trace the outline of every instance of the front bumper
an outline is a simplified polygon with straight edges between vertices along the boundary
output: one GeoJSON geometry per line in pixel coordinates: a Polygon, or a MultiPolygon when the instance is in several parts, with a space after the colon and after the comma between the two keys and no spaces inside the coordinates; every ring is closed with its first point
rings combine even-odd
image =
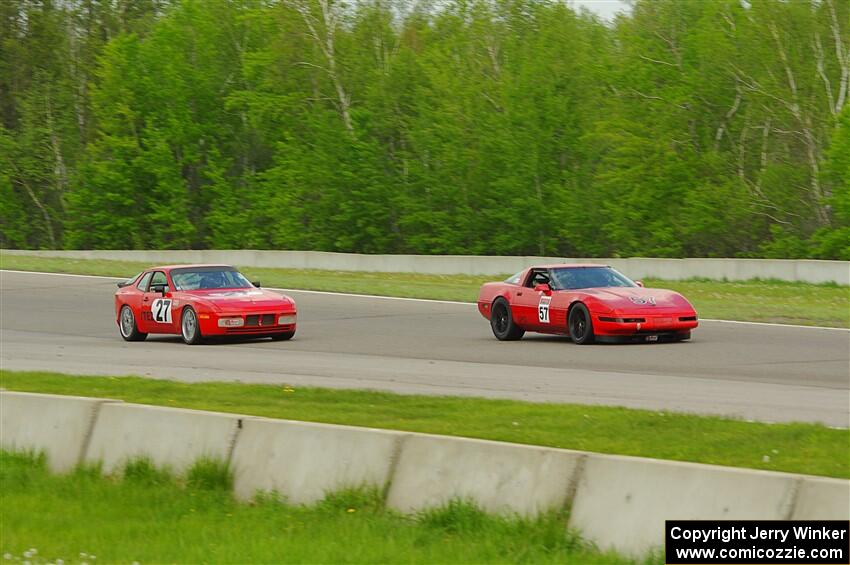
{"type": "Polygon", "coordinates": [[[686,340],[691,338],[691,331],[686,331],[682,332],[678,331],[666,331],[662,332],[651,332],[626,335],[599,335],[595,336],[595,340],[600,343],[635,343],[658,342],[676,342],[686,340]]]}
{"type": "Polygon", "coordinates": [[[638,314],[630,313],[626,315],[616,314],[594,315],[593,324],[594,334],[598,337],[633,337],[638,338],[650,336],[669,337],[681,339],[684,335],[688,334],[699,325],[697,315],[693,312],[666,312],[664,313],[638,314]]]}
{"type": "Polygon", "coordinates": [[[296,318],[296,311],[259,311],[257,312],[240,312],[199,313],[198,317],[201,331],[204,336],[264,336],[285,333],[295,333],[297,322],[280,324],[279,320],[281,316],[296,318]],[[219,325],[219,320],[223,318],[242,318],[243,325],[236,327],[223,327],[219,325]]]}

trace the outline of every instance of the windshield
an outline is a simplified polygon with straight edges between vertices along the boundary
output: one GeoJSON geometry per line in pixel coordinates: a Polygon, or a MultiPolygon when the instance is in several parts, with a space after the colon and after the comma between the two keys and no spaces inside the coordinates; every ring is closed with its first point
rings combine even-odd
{"type": "Polygon", "coordinates": [[[221,267],[202,267],[187,269],[176,269],[171,271],[172,280],[177,290],[184,291],[214,289],[253,288],[252,284],[240,273],[233,268],[221,267]]]}
{"type": "Polygon", "coordinates": [[[580,267],[578,268],[559,268],[551,270],[552,288],[556,290],[569,290],[589,288],[620,287],[637,287],[635,283],[610,267],[580,267]]]}

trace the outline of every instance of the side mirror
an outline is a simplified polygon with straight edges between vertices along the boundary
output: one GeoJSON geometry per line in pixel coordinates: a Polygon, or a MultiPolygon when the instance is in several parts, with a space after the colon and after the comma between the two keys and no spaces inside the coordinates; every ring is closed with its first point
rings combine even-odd
{"type": "Polygon", "coordinates": [[[252,281],[251,284],[257,288],[261,288],[261,284],[259,280],[255,281],[252,281]]]}
{"type": "Polygon", "coordinates": [[[167,286],[168,285],[151,285],[149,289],[149,292],[158,293],[164,296],[166,294],[167,286]]]}
{"type": "Polygon", "coordinates": [[[122,281],[117,283],[117,287],[119,288],[123,288],[129,285],[129,282],[127,281],[122,281]]]}
{"type": "Polygon", "coordinates": [[[638,280],[635,280],[637,281],[633,281],[636,283],[638,287],[644,287],[644,283],[642,281],[638,280]]]}
{"type": "Polygon", "coordinates": [[[535,291],[542,292],[546,294],[552,293],[551,292],[551,287],[548,285],[550,284],[543,283],[535,285],[534,290],[535,291]]]}

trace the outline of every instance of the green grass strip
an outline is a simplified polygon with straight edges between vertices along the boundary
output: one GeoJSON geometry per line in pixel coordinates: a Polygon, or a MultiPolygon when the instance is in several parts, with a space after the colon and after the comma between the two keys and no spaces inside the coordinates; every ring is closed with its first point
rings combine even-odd
{"type": "Polygon", "coordinates": [[[42,372],[16,372],[0,370],[0,385],[11,390],[114,398],[137,403],[199,409],[289,419],[459,436],[597,452],[846,478],[850,478],[850,430],[833,429],[817,424],[765,424],[715,417],[622,408],[455,397],[403,395],[382,392],[231,383],[190,383],[134,377],[85,377],[42,372]]]}
{"type": "Polygon", "coordinates": [[[4,512],[0,525],[0,554],[8,554],[8,562],[47,563],[61,559],[66,563],[317,563],[629,563],[615,554],[597,552],[566,531],[566,516],[562,511],[530,519],[491,517],[467,504],[457,503],[409,519],[387,510],[376,492],[355,490],[335,493],[313,506],[289,506],[270,496],[259,497],[250,504],[237,503],[221,480],[193,481],[191,476],[209,475],[208,469],[190,472],[190,479],[181,479],[139,460],[128,465],[123,478],[103,477],[96,468],[82,468],[66,475],[50,475],[43,458],[0,452],[0,506],[4,512]]]}
{"type": "MultiPolygon", "coordinates": [[[[820,285],[774,281],[727,282],[706,280],[672,281],[645,279],[646,286],[671,289],[680,292],[693,303],[702,318],[708,318],[850,328],[850,288],[832,284],[820,285]]],[[[243,272],[252,280],[260,279],[264,286],[284,288],[473,302],[482,283],[503,278],[496,276],[430,275],[407,273],[378,273],[312,270],[242,268],[243,272]]],[[[130,276],[152,265],[148,263],[35,257],[0,254],[0,268],[7,269],[112,276],[130,276]]]]}

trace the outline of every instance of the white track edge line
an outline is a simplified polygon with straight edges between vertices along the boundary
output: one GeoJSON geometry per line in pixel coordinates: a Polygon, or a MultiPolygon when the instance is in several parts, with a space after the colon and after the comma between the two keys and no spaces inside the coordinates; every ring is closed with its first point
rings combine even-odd
{"type": "MultiPolygon", "coordinates": [[[[422,302],[442,304],[447,304],[469,306],[475,306],[473,302],[450,301],[431,299],[387,296],[326,291],[269,287],[264,287],[273,290],[279,290],[285,292],[295,292],[361,298],[367,298],[388,300],[422,302]]],[[[818,326],[812,326],[746,321],[700,318],[700,322],[710,322],[778,327],[785,328],[812,329],[841,331],[850,332],[850,328],[842,328],[818,326]]],[[[41,275],[87,278],[97,278],[113,280],[125,280],[124,277],[43,272],[0,269],[0,272],[41,275]]]]}
{"type": "Polygon", "coordinates": [[[816,329],[825,330],[850,331],[850,328],[827,327],[823,326],[811,326],[787,324],[760,322],[749,321],[727,320],[719,319],[699,318],[699,322],[726,323],[734,324],[755,325],[789,328],[816,329]]]}
{"type": "Polygon", "coordinates": [[[126,277],[103,276],[97,275],[86,275],[62,273],[43,272],[33,271],[28,271],[4,269],[0,269],[0,272],[2,272],[37,275],[62,276],[68,277],[89,278],[99,278],[115,280],[126,280],[126,277]]]}

